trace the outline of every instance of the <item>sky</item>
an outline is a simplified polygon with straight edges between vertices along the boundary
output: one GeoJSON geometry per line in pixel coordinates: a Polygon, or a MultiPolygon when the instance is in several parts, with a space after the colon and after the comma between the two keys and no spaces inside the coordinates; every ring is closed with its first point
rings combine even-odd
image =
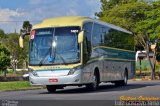
{"type": "Polygon", "coordinates": [[[19,29],[22,27],[23,21],[27,20],[31,22],[33,25],[37,23],[38,23],[44,19],[48,18],[64,16],[87,16],[93,18],[95,18],[95,12],[99,12],[101,4],[100,5],[100,0],[0,0],[0,29],[3,29],[6,33],[10,33],[15,32],[15,31],[19,33],[19,29]]]}

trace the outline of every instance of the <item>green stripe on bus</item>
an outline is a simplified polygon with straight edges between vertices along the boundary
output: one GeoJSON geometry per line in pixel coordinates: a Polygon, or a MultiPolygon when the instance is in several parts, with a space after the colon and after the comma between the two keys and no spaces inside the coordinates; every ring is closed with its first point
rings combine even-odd
{"type": "Polygon", "coordinates": [[[115,48],[106,46],[97,46],[92,49],[101,48],[111,49],[123,51],[132,52],[134,53],[135,51],[128,50],[124,49],[115,48]]]}

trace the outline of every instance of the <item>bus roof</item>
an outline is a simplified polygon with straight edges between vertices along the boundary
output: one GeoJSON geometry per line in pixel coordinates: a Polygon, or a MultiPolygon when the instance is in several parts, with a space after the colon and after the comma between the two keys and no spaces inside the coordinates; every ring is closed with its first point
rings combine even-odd
{"type": "Polygon", "coordinates": [[[52,18],[44,20],[40,23],[38,24],[33,26],[33,29],[41,28],[48,27],[54,27],[69,26],[82,26],[83,22],[88,21],[86,20],[91,20],[91,18],[80,16],[66,16],[64,17],[60,17],[52,18]]]}
{"type": "Polygon", "coordinates": [[[114,29],[119,30],[123,32],[125,32],[131,34],[132,34],[132,33],[120,27],[116,26],[112,24],[107,23],[99,21],[98,20],[87,17],[81,16],[65,16],[63,17],[59,17],[47,19],[44,20],[40,23],[33,26],[33,29],[44,28],[51,27],[55,27],[70,26],[82,26],[84,22],[95,22],[105,26],[107,26],[114,29]]]}

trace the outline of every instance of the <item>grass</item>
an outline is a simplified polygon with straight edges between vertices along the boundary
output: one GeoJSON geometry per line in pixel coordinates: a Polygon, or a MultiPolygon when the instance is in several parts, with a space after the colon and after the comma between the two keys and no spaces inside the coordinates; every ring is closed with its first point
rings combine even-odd
{"type": "MultiPolygon", "coordinates": [[[[141,66],[142,72],[143,74],[147,74],[151,73],[151,68],[149,63],[148,60],[142,60],[142,62],[141,66]]],[[[140,65],[138,60],[136,63],[136,74],[139,74],[140,69],[140,65]]],[[[160,73],[160,63],[158,63],[157,65],[156,63],[156,67],[155,71],[157,74],[160,73]]]]}
{"type": "Polygon", "coordinates": [[[43,87],[39,87],[35,86],[37,87],[32,87],[29,83],[28,81],[16,81],[14,82],[0,82],[0,90],[4,91],[9,90],[15,90],[28,89],[41,88],[43,87]]]}

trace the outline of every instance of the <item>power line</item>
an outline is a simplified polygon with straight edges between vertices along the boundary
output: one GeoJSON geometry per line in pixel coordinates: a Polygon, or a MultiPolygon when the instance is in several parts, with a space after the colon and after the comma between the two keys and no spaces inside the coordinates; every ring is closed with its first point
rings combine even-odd
{"type": "Polygon", "coordinates": [[[0,21],[1,22],[22,22],[26,21],[35,22],[42,22],[39,20],[30,20],[32,21],[28,20],[23,20],[25,21],[0,21]]]}

